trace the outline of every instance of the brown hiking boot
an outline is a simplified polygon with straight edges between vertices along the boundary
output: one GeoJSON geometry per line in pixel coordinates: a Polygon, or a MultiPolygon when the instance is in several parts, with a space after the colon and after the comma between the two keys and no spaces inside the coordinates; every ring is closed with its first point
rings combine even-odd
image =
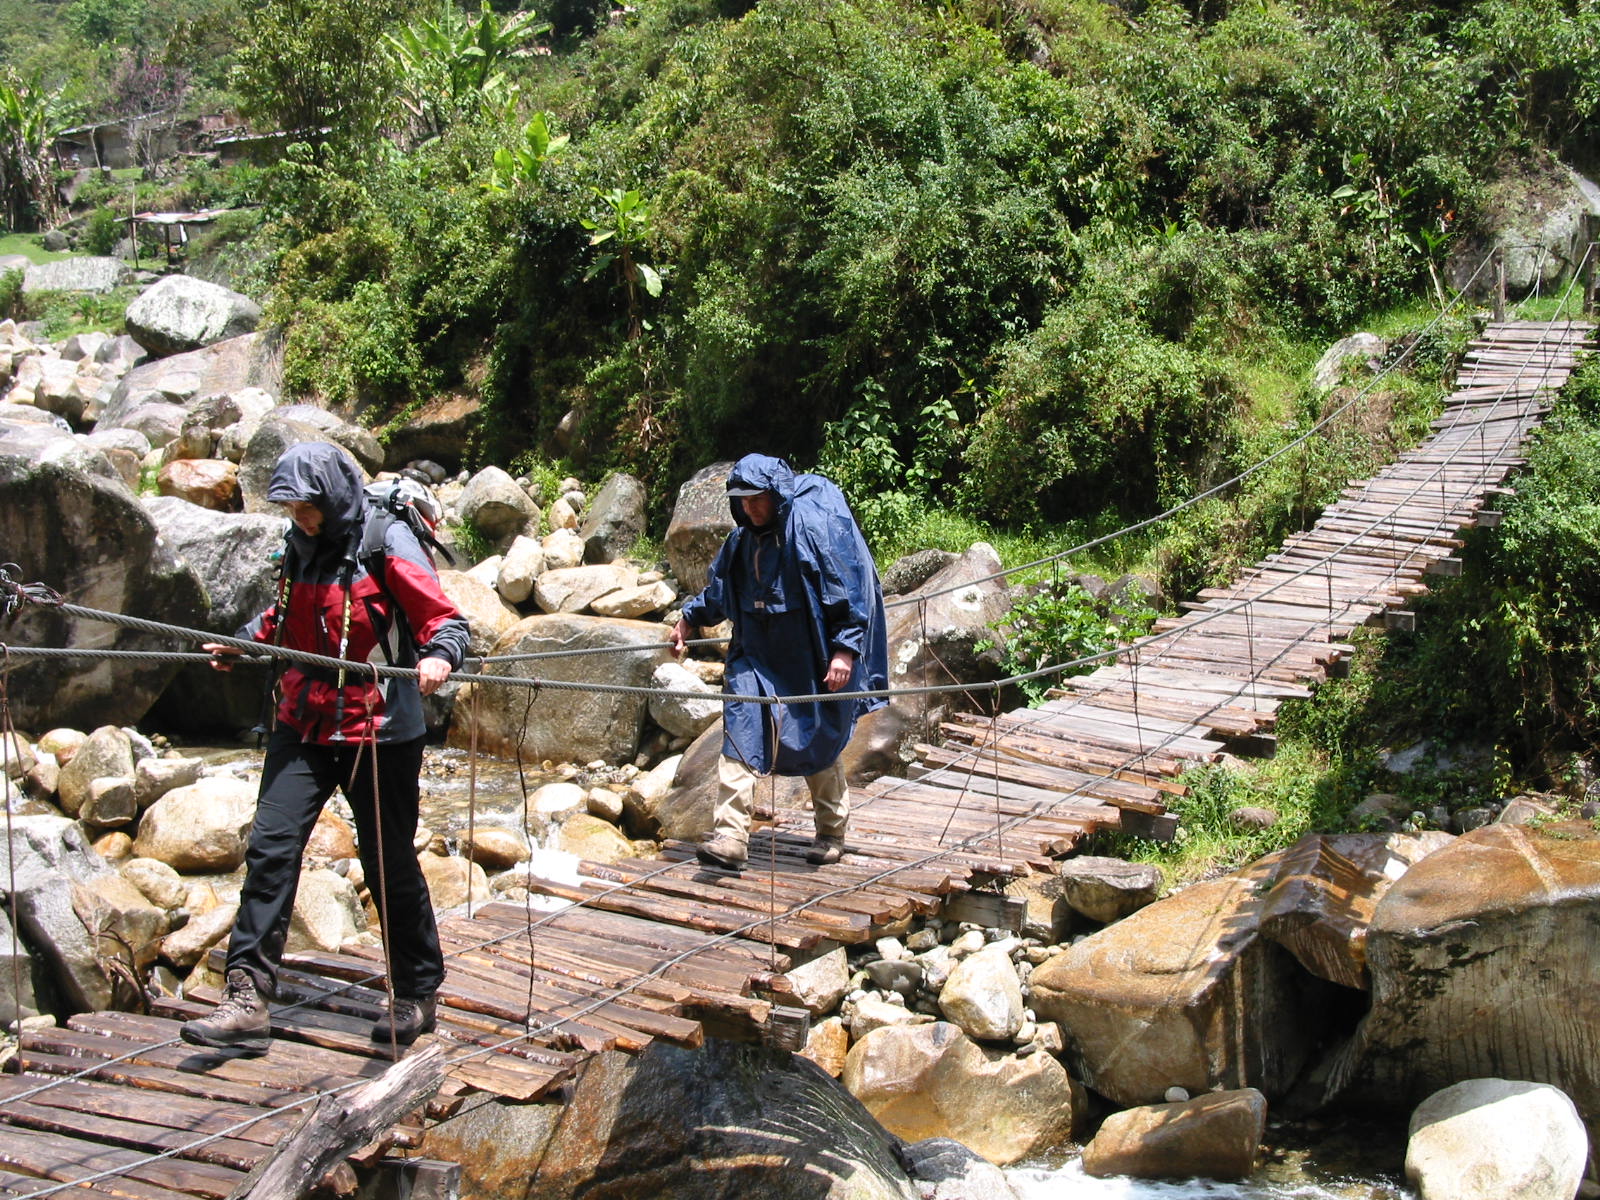
{"type": "Polygon", "coordinates": [[[747,857],[747,849],[746,845],[727,835],[717,835],[696,847],[696,856],[701,863],[735,871],[741,870],[745,865],[747,857]]]}
{"type": "Polygon", "coordinates": [[[262,1053],[268,1049],[270,1040],[270,1020],[267,1005],[260,997],[254,978],[242,967],[228,970],[221,1002],[208,1016],[189,1020],[180,1028],[180,1037],[187,1043],[213,1048],[230,1048],[262,1053]]]}
{"type": "Polygon", "coordinates": [[[424,1033],[433,1031],[436,1026],[436,998],[431,994],[420,998],[394,997],[389,1011],[375,1021],[371,1031],[371,1040],[378,1043],[394,1042],[401,1045],[408,1045],[414,1042],[424,1033]]]}
{"type": "Polygon", "coordinates": [[[806,852],[806,858],[809,863],[820,865],[827,865],[839,862],[844,851],[844,842],[842,837],[835,837],[818,835],[806,852]]]}

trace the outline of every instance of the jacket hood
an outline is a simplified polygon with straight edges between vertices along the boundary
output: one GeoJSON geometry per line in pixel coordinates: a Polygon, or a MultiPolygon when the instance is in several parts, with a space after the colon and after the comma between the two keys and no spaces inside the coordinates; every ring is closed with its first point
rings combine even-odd
{"type": "MultiPolygon", "coordinates": [[[[782,525],[786,520],[795,489],[795,472],[784,459],[758,454],[748,454],[737,461],[729,473],[726,485],[753,488],[774,492],[778,498],[778,511],[774,524],[782,525]]],[[[729,497],[730,510],[737,525],[749,528],[751,524],[736,497],[729,497]]]]}
{"type": "MultiPolygon", "coordinates": [[[[272,502],[304,501],[312,503],[323,513],[323,530],[315,541],[342,546],[360,533],[364,522],[366,504],[363,473],[346,452],[330,443],[312,442],[291,446],[279,459],[270,478],[266,498],[272,502]]],[[[291,540],[313,542],[295,527],[291,532],[291,540]]]]}

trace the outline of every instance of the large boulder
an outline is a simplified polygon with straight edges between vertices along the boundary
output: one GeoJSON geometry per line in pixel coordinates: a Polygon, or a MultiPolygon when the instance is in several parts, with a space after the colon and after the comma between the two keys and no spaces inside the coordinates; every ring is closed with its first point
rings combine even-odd
{"type": "Polygon", "coordinates": [[[1023,1024],[1024,1003],[1019,979],[1009,955],[1003,948],[996,946],[967,956],[954,968],[939,996],[939,1007],[946,1020],[955,1024],[976,1040],[1010,1040],[1023,1024]]]}
{"type": "Polygon", "coordinates": [[[1390,834],[1308,835],[1284,852],[1270,890],[1265,894],[1259,920],[1263,935],[1287,948],[1312,974],[1349,988],[1365,989],[1368,983],[1365,954],[1368,925],[1382,895],[1412,864],[1453,840],[1452,835],[1438,830],[1416,835],[1390,834]]]}
{"type": "Polygon", "coordinates": [[[468,745],[472,715],[476,711],[479,748],[487,753],[543,760],[629,762],[637,755],[647,707],[644,695],[594,692],[583,685],[619,684],[648,689],[654,668],[668,656],[659,646],[662,632],[656,624],[565,614],[530,616],[514,626],[495,644],[495,656],[595,649],[613,652],[505,664],[494,673],[529,679],[559,681],[577,686],[539,689],[475,681],[464,685],[458,694],[451,743],[468,745]]]}
{"type": "Polygon", "coordinates": [[[688,594],[698,593],[707,583],[710,566],[727,535],[735,526],[725,490],[727,477],[733,463],[719,462],[701,470],[681,486],[665,539],[665,551],[672,572],[688,594]]]}
{"type": "Polygon", "coordinates": [[[100,947],[85,925],[79,910],[87,912],[88,885],[111,874],[110,869],[89,845],[81,827],[69,819],[47,816],[15,816],[11,819],[7,871],[0,874],[0,889],[16,888],[7,896],[14,909],[23,941],[41,967],[40,998],[67,1012],[107,1008],[114,998],[114,984],[99,953],[100,947]]]}
{"type": "Polygon", "coordinates": [[[1600,1130],[1600,990],[1595,987],[1596,931],[1600,929],[1600,833],[1587,821],[1529,826],[1490,825],[1471,831],[1421,860],[1389,888],[1377,905],[1366,937],[1366,961],[1371,974],[1371,1008],[1328,1074],[1328,1092],[1367,1109],[1407,1110],[1435,1091],[1468,1079],[1513,1077],[1558,1088],[1574,1101],[1590,1129],[1591,1144],[1600,1130]]]}
{"type": "Polygon", "coordinates": [[[1584,1127],[1571,1098],[1549,1085],[1499,1079],[1475,1079],[1450,1086],[1425,1099],[1411,1117],[1405,1167],[1407,1179],[1417,1185],[1424,1200],[1569,1200],[1578,1195],[1590,1149],[1584,1127]]]}
{"type": "Polygon", "coordinates": [[[620,472],[607,479],[585,515],[579,531],[585,545],[585,561],[592,563],[609,563],[627,555],[645,530],[647,495],[643,484],[633,476],[620,472]]]}
{"type": "Polygon", "coordinates": [[[1262,896],[1275,876],[1279,856],[1270,856],[1233,875],[1191,886],[1085,938],[1035,969],[1030,976],[1030,999],[1040,1020],[1059,1022],[1068,1034],[1067,1061],[1085,1084],[1125,1107],[1158,1102],[1173,1084],[1196,1093],[1216,1088],[1256,1087],[1271,1097],[1283,1095],[1319,1046],[1321,1020],[1332,986],[1307,974],[1290,953],[1260,935],[1262,896]]]}
{"type": "Polygon", "coordinates": [[[577,613],[587,609],[593,601],[610,592],[634,586],[637,579],[637,569],[627,564],[604,564],[543,571],[534,584],[534,599],[545,613],[577,613]]]}
{"type": "Polygon", "coordinates": [[[272,473],[284,452],[293,446],[308,443],[324,443],[340,445],[360,469],[360,459],[317,424],[282,415],[285,410],[275,410],[259,426],[248,442],[239,463],[239,481],[245,512],[282,514],[283,509],[266,498],[272,473]]]}
{"type": "Polygon", "coordinates": [[[140,821],[134,847],[135,856],[162,861],[181,873],[233,871],[243,864],[246,836],[254,816],[257,786],[246,781],[214,776],[171,791],[152,804],[140,821]]]}
{"type": "Polygon", "coordinates": [[[652,678],[652,685],[663,693],[679,693],[675,695],[663,694],[653,695],[649,702],[650,716],[674,737],[695,738],[721,718],[722,702],[719,691],[704,683],[693,673],[678,663],[668,662],[657,667],[652,678]],[[693,697],[680,694],[693,693],[693,697]]]}
{"type": "Polygon", "coordinates": [[[281,341],[275,334],[260,332],[227,339],[204,348],[143,363],[133,368],[119,382],[98,423],[99,429],[120,426],[124,415],[152,398],[182,403],[187,407],[214,395],[257,387],[272,395],[282,394],[281,341]]]}
{"type": "Polygon", "coordinates": [[[457,393],[448,393],[425,401],[419,410],[409,415],[405,421],[390,430],[386,442],[386,469],[397,470],[416,459],[435,460],[442,463],[459,465],[468,450],[470,440],[478,424],[479,402],[476,398],[457,393]]]}
{"type": "Polygon", "coordinates": [[[253,300],[224,287],[186,275],[164,276],[128,305],[124,319],[129,332],[141,345],[160,357],[179,354],[253,332],[261,320],[261,310],[253,300]]]}
{"type": "MultiPolygon", "coordinates": [[[[711,830],[718,793],[718,767],[722,756],[723,725],[720,718],[703,731],[682,755],[669,790],[654,803],[650,813],[660,837],[694,840],[711,830]]],[[[803,808],[809,805],[809,791],[801,777],[770,775],[758,781],[754,806],[757,811],[803,808]]]]}
{"type": "Polygon", "coordinates": [[[615,1052],[598,1055],[583,1068],[571,1101],[564,1106],[491,1103],[471,1105],[454,1119],[429,1125],[420,1154],[463,1164],[462,1196],[538,1196],[545,1200],[600,1196],[656,1196],[682,1200],[726,1200],[755,1195],[765,1200],[918,1200],[919,1193],[897,1161],[894,1141],[867,1112],[818,1067],[797,1055],[713,1038],[696,1051],[657,1042],[637,1057],[615,1052]]]}
{"type": "Polygon", "coordinates": [[[1121,1175],[1142,1178],[1209,1178],[1223,1180],[1243,1179],[1252,1173],[1266,1124],[1268,1102],[1258,1090],[1249,1089],[1212,1093],[1189,1100],[1127,1109],[1109,1116],[1084,1151],[1082,1161],[1085,1174],[1098,1177],[1121,1175]]]}
{"type": "Polygon", "coordinates": [[[1508,293],[1514,298],[1525,296],[1542,287],[1551,289],[1574,272],[1592,236],[1587,220],[1600,216],[1600,188],[1564,164],[1548,157],[1503,160],[1497,177],[1490,182],[1476,228],[1453,239],[1443,272],[1451,289],[1469,288],[1473,299],[1489,298],[1496,285],[1494,270],[1478,270],[1485,257],[1496,248],[1503,250],[1508,293]]]}
{"type": "MultiPolygon", "coordinates": [[[[205,592],[193,571],[162,541],[152,520],[101,454],[68,437],[65,442],[30,442],[28,433],[0,433],[0,543],[7,559],[21,565],[23,581],[52,587],[75,606],[188,627],[200,624],[206,612],[205,592]]],[[[159,661],[117,661],[88,657],[82,660],[25,662],[10,673],[7,682],[13,719],[24,728],[68,724],[84,728],[139,722],[176,673],[176,664],[159,661]]],[[[68,615],[59,608],[29,604],[12,621],[5,639],[20,646],[160,651],[179,648],[169,636],[127,629],[96,619],[68,615]]]]}
{"type": "Polygon", "coordinates": [[[1016,1055],[984,1050],[950,1023],[937,1022],[925,1025],[881,1027],[863,1037],[850,1049],[841,1081],[889,1131],[909,1141],[948,1136],[1001,1166],[1048,1149],[1070,1138],[1086,1107],[1085,1093],[1050,1054],[1016,1055]]]}
{"type": "MultiPolygon", "coordinates": [[[[230,637],[273,602],[277,570],[272,556],[282,548],[287,525],[282,515],[215,512],[173,497],[159,497],[143,501],[164,543],[175,551],[198,576],[211,602],[205,627],[230,637]]],[[[238,667],[224,674],[205,664],[184,665],[158,701],[153,714],[163,727],[182,732],[235,731],[254,725],[265,714],[268,671],[263,667],[238,667]]]]}
{"type": "Polygon", "coordinates": [[[93,256],[82,256],[29,265],[25,271],[22,287],[24,294],[55,291],[105,293],[113,291],[131,278],[132,272],[126,264],[113,257],[93,256]]]}
{"type": "Polygon", "coordinates": [[[91,786],[95,781],[105,779],[123,779],[132,783],[135,775],[135,761],[132,741],[124,729],[109,725],[95,729],[61,770],[57,784],[59,805],[67,815],[77,817],[89,799],[91,786]]]}
{"type": "MultiPolygon", "coordinates": [[[[993,652],[979,647],[995,639],[994,629],[1010,610],[1010,596],[1003,580],[987,578],[1002,569],[997,554],[987,543],[977,543],[908,596],[895,598],[886,609],[889,656],[889,687],[912,688],[934,684],[975,683],[996,679],[1003,673],[993,652]]],[[[856,780],[894,772],[908,760],[910,744],[930,739],[947,713],[968,703],[960,692],[952,694],[899,696],[862,719],[844,756],[847,772],[856,780]]]]}
{"type": "Polygon", "coordinates": [[[479,657],[489,654],[499,639],[522,619],[521,614],[497,593],[496,589],[461,571],[445,569],[439,572],[441,590],[456,605],[468,622],[469,632],[469,654],[479,657]]]}
{"type": "Polygon", "coordinates": [[[539,508],[510,475],[500,468],[491,466],[480,471],[469,480],[458,502],[457,507],[462,520],[476,528],[482,535],[492,541],[509,539],[524,531],[536,529],[541,515],[539,508]]]}

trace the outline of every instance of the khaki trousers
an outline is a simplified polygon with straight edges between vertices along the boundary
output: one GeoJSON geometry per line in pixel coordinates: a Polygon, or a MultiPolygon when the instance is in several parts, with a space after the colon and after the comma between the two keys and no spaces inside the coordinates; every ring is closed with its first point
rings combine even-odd
{"type": "MultiPolygon", "coordinates": [[[[753,792],[760,775],[738,759],[722,757],[719,766],[719,795],[714,814],[713,832],[714,836],[734,838],[741,845],[748,845],[753,792]]],[[[831,765],[805,779],[812,801],[817,836],[840,838],[845,834],[849,809],[849,791],[842,762],[837,760],[831,765]]]]}

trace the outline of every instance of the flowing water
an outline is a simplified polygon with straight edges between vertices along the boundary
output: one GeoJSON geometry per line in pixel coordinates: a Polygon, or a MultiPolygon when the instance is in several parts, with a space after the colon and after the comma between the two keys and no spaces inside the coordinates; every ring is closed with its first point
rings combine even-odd
{"type": "Polygon", "coordinates": [[[1085,1175],[1075,1154],[1065,1161],[1025,1164],[1007,1170],[1006,1177],[1020,1200],[1416,1200],[1416,1195],[1403,1181],[1403,1118],[1394,1126],[1349,1122],[1320,1122],[1269,1128],[1264,1162],[1248,1180],[1237,1182],[1194,1180],[1163,1182],[1116,1177],[1099,1179],[1085,1175]]]}

